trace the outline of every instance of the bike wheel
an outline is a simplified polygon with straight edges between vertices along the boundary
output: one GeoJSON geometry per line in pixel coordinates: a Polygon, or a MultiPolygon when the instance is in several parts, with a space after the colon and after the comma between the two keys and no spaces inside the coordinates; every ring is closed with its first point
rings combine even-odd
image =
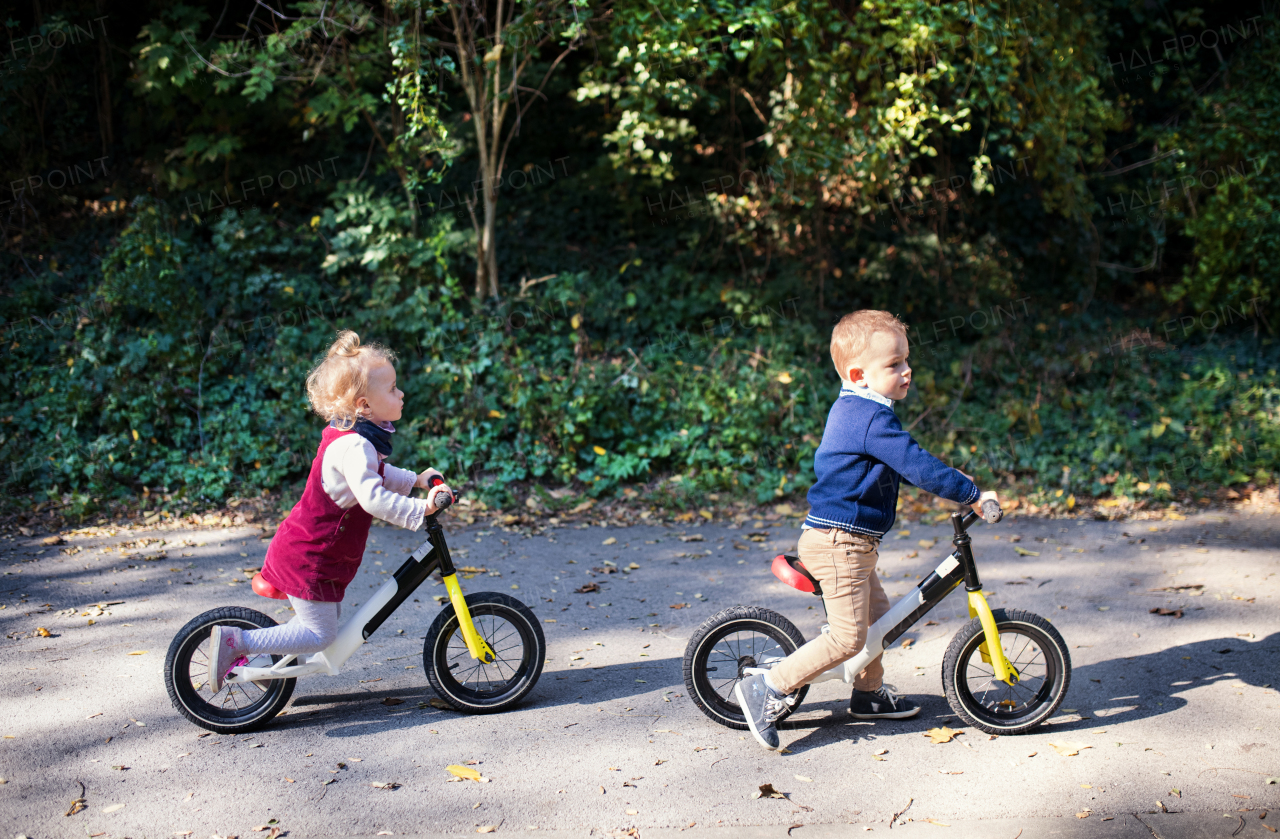
{"type": "Polygon", "coordinates": [[[491,713],[504,710],[518,702],[531,691],[541,674],[546,655],[546,644],[542,630],[534,613],[520,601],[502,593],[482,592],[465,597],[475,629],[495,653],[495,661],[487,665],[472,658],[464,641],[455,609],[450,604],[437,616],[426,636],[423,655],[424,666],[430,685],[441,698],[457,710],[469,713],[491,713]]]}
{"type": "MultiPolygon", "coordinates": [[[[787,618],[769,609],[751,606],[735,606],[721,611],[707,620],[695,631],[686,648],[683,664],[684,681],[690,697],[698,708],[715,722],[733,729],[748,730],[747,724],[733,691],[747,667],[770,667],[805,643],[803,635],[787,618]]],[[[796,704],[780,717],[779,722],[801,705],[808,690],[807,685],[799,689],[796,704]]]]}
{"type": "MultiPolygon", "coordinates": [[[[215,695],[208,684],[210,634],[214,625],[237,627],[247,630],[274,627],[278,623],[262,613],[244,607],[224,607],[203,613],[190,621],[179,631],[169,646],[164,669],[166,689],[175,708],[196,725],[214,732],[230,734],[255,730],[276,716],[288,704],[297,679],[276,679],[267,681],[265,689],[254,683],[226,684],[215,695]]],[[[248,658],[251,666],[268,667],[284,656],[260,654],[248,658]]]]}
{"type": "Polygon", "coordinates": [[[979,648],[985,637],[979,620],[974,618],[954,637],[943,658],[943,688],[951,708],[968,723],[989,734],[1018,734],[1026,732],[1049,718],[1063,701],[1070,682],[1071,664],[1067,646],[1058,631],[1045,619],[1035,614],[1019,610],[995,609],[993,614],[1004,653],[1020,677],[1013,686],[996,680],[992,666],[982,660],[979,648]]]}

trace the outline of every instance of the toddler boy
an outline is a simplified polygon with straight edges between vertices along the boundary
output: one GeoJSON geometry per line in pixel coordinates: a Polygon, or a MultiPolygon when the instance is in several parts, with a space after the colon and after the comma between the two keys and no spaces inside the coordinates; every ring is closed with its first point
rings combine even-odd
{"type": "MultiPolygon", "coordinates": [[[[795,691],[820,674],[855,656],[863,648],[869,626],[886,612],[890,605],[876,574],[879,542],[895,521],[899,479],[905,478],[913,485],[954,502],[967,505],[996,496],[994,492],[981,493],[970,478],[922,449],[894,415],[893,403],[906,397],[911,381],[905,325],[887,311],[863,310],[844,316],[834,328],[829,351],[842,380],[841,392],[831,409],[815,459],[816,480],[807,496],[811,506],[797,549],[803,565],[820,581],[831,632],[816,636],[765,674],[748,675],[735,686],[735,695],[756,740],[769,750],[780,747],[775,722],[795,702],[795,691]]],[[[882,685],[883,667],[878,656],[855,678],[849,711],[857,719],[903,719],[917,714],[920,706],[882,685]]]]}

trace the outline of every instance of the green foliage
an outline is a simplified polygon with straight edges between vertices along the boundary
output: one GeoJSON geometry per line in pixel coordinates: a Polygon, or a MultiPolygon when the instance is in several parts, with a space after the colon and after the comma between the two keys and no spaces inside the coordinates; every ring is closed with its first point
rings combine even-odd
{"type": "MultiPolygon", "coordinates": [[[[464,101],[446,83],[457,70],[420,23],[448,13],[442,3],[306,3],[249,30],[192,5],[141,5],[108,20],[121,50],[41,51],[0,78],[0,137],[13,198],[0,264],[8,281],[1,295],[0,450],[5,491],[86,514],[112,497],[180,507],[293,486],[307,473],[321,425],[304,400],[304,376],[339,327],[395,348],[407,402],[394,460],[419,469],[429,464],[496,504],[517,502],[530,481],[605,496],[643,484],[655,503],[689,507],[713,492],[765,501],[804,491],[836,384],[826,347],[833,317],[862,306],[891,309],[911,324],[916,388],[897,411],[925,446],[989,484],[1018,487],[1053,505],[1087,494],[1179,499],[1192,489],[1274,481],[1280,403],[1270,220],[1278,190],[1268,162],[1277,46],[1263,38],[1223,47],[1230,85],[1211,86],[1220,56],[1203,49],[1133,85],[1120,50],[1224,23],[1221,9],[1148,10],[1144,5],[865,3],[854,16],[817,0],[784,6],[623,4],[601,25],[578,4],[548,22],[524,7],[510,44],[585,38],[601,50],[574,52],[527,115],[508,172],[497,217],[505,298],[477,304],[457,279],[475,268],[477,237],[466,212],[450,216],[437,195],[475,196],[464,101]],[[1249,158],[1249,176],[1163,199],[1160,216],[1113,230],[1110,206],[1148,183],[1234,166],[1249,158]],[[333,177],[253,196],[236,184],[314,160],[339,160],[333,177]],[[52,189],[49,170],[102,159],[92,179],[52,189]]],[[[92,17],[88,0],[8,28],[11,41],[92,17]]]]}

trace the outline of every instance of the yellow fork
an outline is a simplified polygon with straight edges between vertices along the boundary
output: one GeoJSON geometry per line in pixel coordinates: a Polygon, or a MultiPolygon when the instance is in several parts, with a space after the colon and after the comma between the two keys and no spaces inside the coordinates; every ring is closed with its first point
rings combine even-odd
{"type": "Polygon", "coordinates": [[[495,659],[494,653],[475,628],[455,573],[443,578],[444,582],[456,614],[459,620],[460,628],[471,657],[484,663],[492,663],[495,659]]]}
{"type": "Polygon", "coordinates": [[[1010,685],[1019,681],[1019,674],[1009,662],[1003,652],[993,614],[981,590],[967,593],[970,618],[978,617],[982,626],[985,638],[980,647],[981,659],[992,666],[996,679],[1010,685]]]}

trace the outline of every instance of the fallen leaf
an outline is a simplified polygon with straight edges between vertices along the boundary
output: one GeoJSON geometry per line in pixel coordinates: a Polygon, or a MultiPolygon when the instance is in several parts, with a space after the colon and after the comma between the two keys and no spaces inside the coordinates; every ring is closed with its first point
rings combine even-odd
{"type": "Polygon", "coordinates": [[[579,588],[575,590],[575,593],[592,593],[599,592],[600,588],[598,584],[594,582],[590,582],[585,584],[579,588]]]}
{"type": "Polygon", "coordinates": [[[498,829],[496,825],[486,825],[484,826],[477,827],[476,832],[485,834],[494,832],[498,829]]]}
{"type": "Polygon", "coordinates": [[[882,755],[887,754],[888,750],[883,748],[873,752],[873,756],[878,756],[882,755]]]}
{"type": "Polygon", "coordinates": [[[929,818],[924,820],[931,824],[939,826],[945,826],[949,828],[950,824],[941,822],[933,819],[929,818]]]}
{"type": "Polygon", "coordinates": [[[799,775],[794,775],[794,778],[799,781],[807,783],[811,783],[813,782],[812,778],[807,777],[799,775]]]}
{"type": "Polygon", "coordinates": [[[38,627],[35,631],[38,636],[43,637],[51,637],[51,634],[47,628],[42,627],[38,627]]]}
{"type": "Polygon", "coordinates": [[[616,537],[609,537],[602,542],[602,545],[611,545],[616,544],[617,540],[616,537]]]}
{"type": "Polygon", "coordinates": [[[252,830],[255,832],[262,832],[269,831],[274,825],[278,824],[278,820],[272,819],[265,824],[253,827],[252,830]]]}
{"type": "Polygon", "coordinates": [[[785,794],[776,790],[770,782],[759,786],[758,791],[752,794],[752,799],[766,798],[783,799],[787,796],[785,794]]]}
{"type": "Polygon", "coordinates": [[[963,730],[953,730],[948,727],[934,728],[924,732],[924,736],[931,737],[931,744],[940,744],[949,742],[957,735],[963,733],[963,730]]]}
{"type": "Polygon", "coordinates": [[[449,765],[445,767],[447,771],[459,778],[480,782],[482,778],[481,773],[474,769],[460,765],[449,765]]]}
{"type": "Polygon", "coordinates": [[[671,609],[676,609],[674,610],[683,609],[689,607],[689,603],[680,603],[678,604],[674,604],[669,607],[671,609]]]}
{"type": "Polygon", "coordinates": [[[1158,615],[1159,616],[1171,616],[1177,619],[1183,618],[1183,611],[1179,609],[1174,610],[1161,607],[1154,607],[1149,610],[1149,613],[1158,615]]]}
{"type": "Polygon", "coordinates": [[[921,548],[930,549],[934,547],[937,541],[936,537],[935,539],[919,539],[918,544],[921,548]]]}
{"type": "Polygon", "coordinates": [[[336,782],[336,779],[331,778],[329,779],[322,781],[322,785],[328,785],[336,782]]]}
{"type": "Polygon", "coordinates": [[[126,655],[130,656],[134,656],[143,655],[148,652],[144,650],[140,650],[142,651],[137,651],[131,652],[126,655]]]}
{"type": "Polygon", "coordinates": [[[638,810],[634,809],[625,809],[625,814],[633,816],[638,815],[638,810]]]}
{"type": "Polygon", "coordinates": [[[1061,756],[1076,756],[1081,750],[1092,748],[1091,746],[1086,744],[1073,742],[1054,743],[1050,742],[1049,745],[1055,749],[1061,756]]]}
{"type": "Polygon", "coordinates": [[[404,703],[404,700],[396,697],[387,697],[382,700],[381,704],[385,706],[396,706],[404,703]]]}
{"type": "Polygon", "coordinates": [[[1079,819],[1087,818],[1092,812],[1087,809],[1074,815],[1079,819]]]}
{"type": "Polygon", "coordinates": [[[702,534],[690,534],[692,535],[680,536],[677,537],[680,541],[688,543],[689,542],[701,542],[706,540],[702,534]]]}
{"type": "Polygon", "coordinates": [[[1017,554],[1023,556],[1032,556],[1039,557],[1041,552],[1028,550],[1017,546],[1015,546],[1014,549],[1017,554]]]}
{"type": "Polygon", "coordinates": [[[402,785],[396,782],[372,782],[371,786],[376,789],[393,790],[397,789],[402,785]]]}
{"type": "Polygon", "coordinates": [[[118,811],[124,808],[125,804],[121,803],[108,806],[101,811],[104,813],[110,813],[118,811]]]}

